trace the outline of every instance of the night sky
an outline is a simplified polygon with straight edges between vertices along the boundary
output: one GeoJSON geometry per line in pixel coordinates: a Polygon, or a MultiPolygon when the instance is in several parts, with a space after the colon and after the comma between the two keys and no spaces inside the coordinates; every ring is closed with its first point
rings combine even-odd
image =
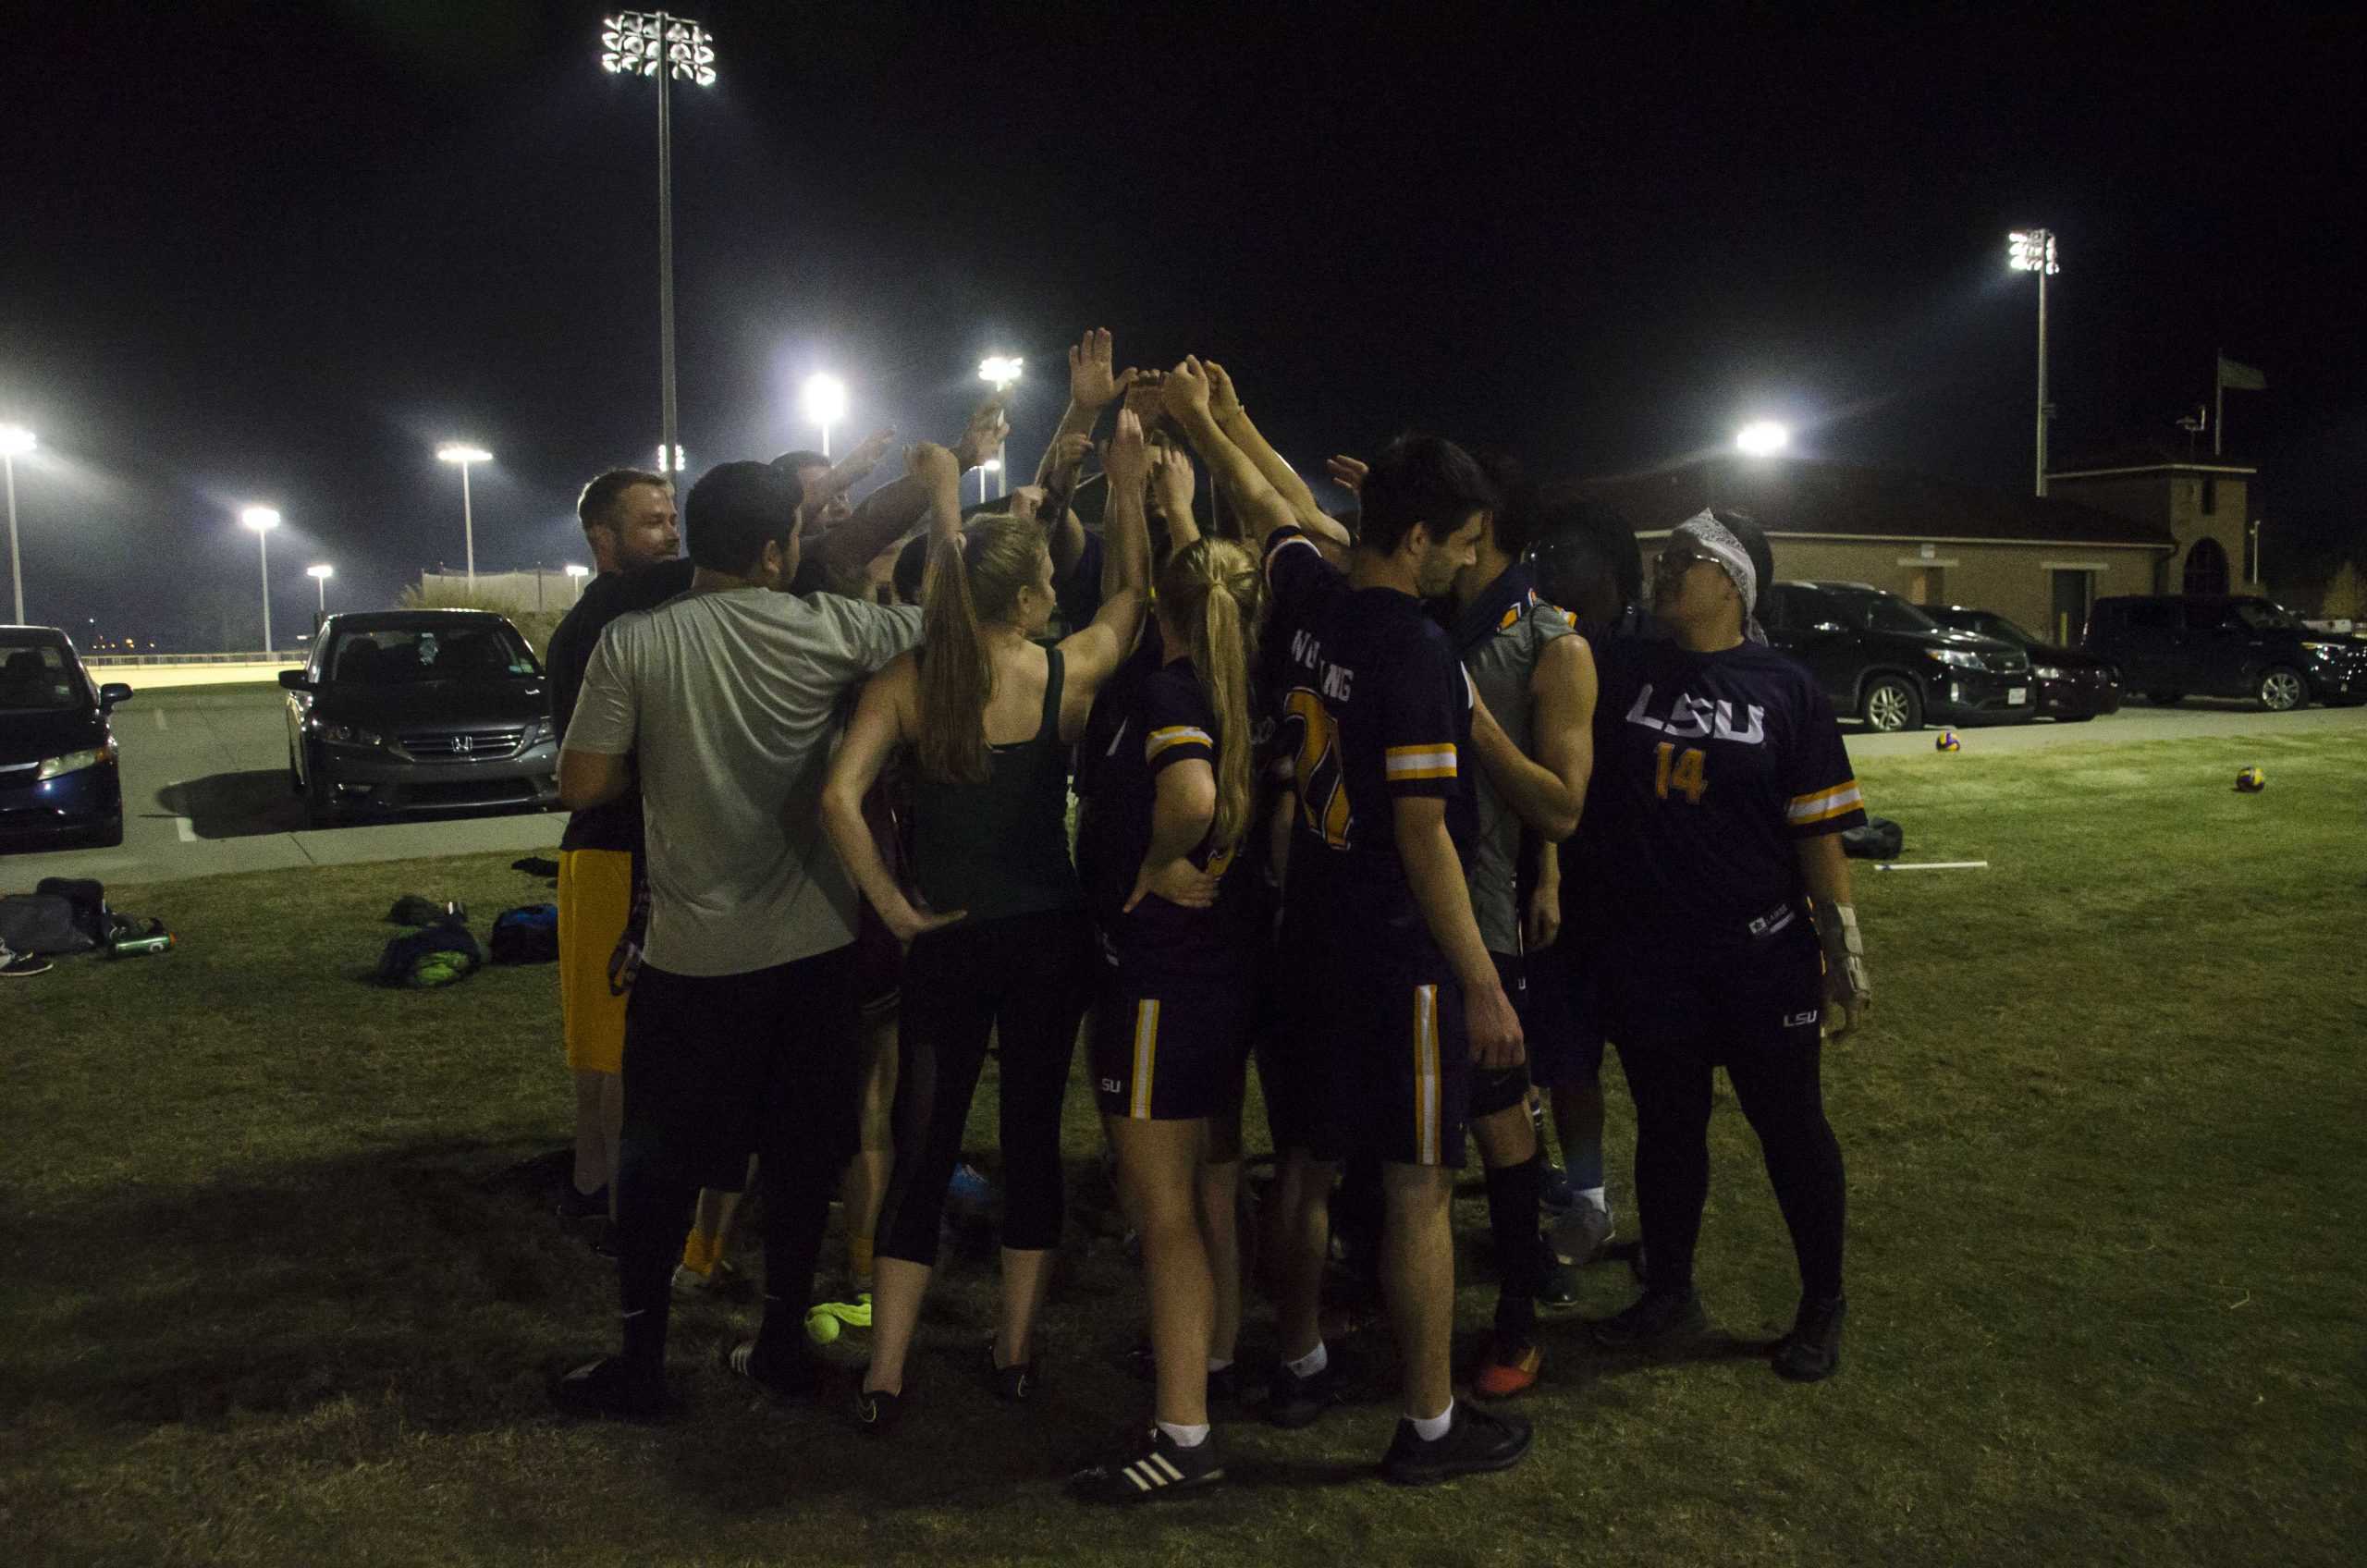
{"type": "MultiPolygon", "coordinates": [[[[1305,471],[1414,424],[1516,453],[1544,476],[1626,472],[1723,444],[1747,417],[1793,419],[1800,449],[2018,490],[2030,483],[2035,286],[2003,266],[2009,227],[2054,227],[2066,269],[2051,287],[2057,459],[2135,441],[2186,441],[2173,422],[2210,397],[2214,349],[2263,369],[2270,392],[2229,395],[2231,453],[2262,461],[2270,564],[2367,551],[2367,322],[2361,239],[2367,36],[2355,18],[2258,6],[1930,21],[1915,6],[1820,23],[1804,11],[1453,6],[1424,12],[945,6],[707,4],[722,81],[676,97],[681,434],[692,469],[812,443],[795,417],[797,383],[826,367],[851,383],[849,427],[950,437],[988,351],[1025,354],[1012,460],[1029,467],[1061,407],[1061,349],[1085,325],[1112,327],[1122,364],[1219,357],[1277,445],[1305,471]]],[[[308,561],[334,561],[331,607],[377,607],[423,567],[461,561],[459,477],[432,448],[465,437],[497,454],[474,478],[480,570],[586,559],[570,505],[591,472],[655,457],[657,415],[654,85],[600,72],[595,6],[353,2],[303,6],[13,6],[0,249],[0,418],[41,435],[18,474],[30,619],[192,649],[256,643],[256,548],[236,508],[272,504],[276,626],[309,623],[308,561]]]]}

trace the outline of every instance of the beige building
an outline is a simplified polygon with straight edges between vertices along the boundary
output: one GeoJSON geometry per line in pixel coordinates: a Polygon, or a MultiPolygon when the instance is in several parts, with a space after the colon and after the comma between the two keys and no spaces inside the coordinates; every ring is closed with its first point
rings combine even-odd
{"type": "Polygon", "coordinates": [[[2220,461],[2175,460],[2158,453],[2135,453],[2053,473],[2050,497],[2004,494],[1902,472],[1814,459],[1719,457],[1656,473],[1588,482],[1582,489],[1617,508],[1647,544],[1706,506],[1748,513],[1767,530],[1780,579],[1863,582],[1924,605],[1963,605],[1996,612],[2054,642],[2076,643],[2095,599],[2116,594],[2248,591],[2247,502],[2253,470],[2220,461]]]}

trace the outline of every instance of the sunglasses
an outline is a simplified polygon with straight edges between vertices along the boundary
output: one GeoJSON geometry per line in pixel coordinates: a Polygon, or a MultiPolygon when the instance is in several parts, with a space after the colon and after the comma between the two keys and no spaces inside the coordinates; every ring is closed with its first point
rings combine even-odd
{"type": "Polygon", "coordinates": [[[1679,575],[1696,564],[1719,564],[1714,557],[1691,547],[1679,545],[1668,548],[1658,557],[1657,565],[1659,570],[1671,575],[1679,575]]]}

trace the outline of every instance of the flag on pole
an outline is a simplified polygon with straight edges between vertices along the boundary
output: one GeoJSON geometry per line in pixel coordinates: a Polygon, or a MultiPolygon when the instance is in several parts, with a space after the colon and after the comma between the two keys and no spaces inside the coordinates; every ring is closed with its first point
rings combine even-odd
{"type": "Polygon", "coordinates": [[[2231,360],[2221,354],[2217,361],[2217,386],[2222,389],[2265,390],[2267,386],[2263,374],[2256,368],[2231,360]]]}

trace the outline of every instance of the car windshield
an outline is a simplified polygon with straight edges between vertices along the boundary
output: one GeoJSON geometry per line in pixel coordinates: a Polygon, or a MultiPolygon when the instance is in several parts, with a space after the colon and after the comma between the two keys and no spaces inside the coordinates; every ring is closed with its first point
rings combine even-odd
{"type": "Polygon", "coordinates": [[[2018,625],[2000,616],[1982,616],[1970,629],[1986,635],[2027,648],[2037,645],[2039,640],[2018,625]]]}
{"type": "Polygon", "coordinates": [[[2233,605],[2234,612],[2248,629],[2258,631],[2297,631],[2302,630],[2301,622],[2287,609],[2267,601],[2243,600],[2233,605]]]}
{"type": "Polygon", "coordinates": [[[1939,624],[1921,610],[1904,600],[1886,594],[1865,594],[1854,612],[1866,630],[1881,632],[1929,632],[1942,630],[1939,624]]]}
{"type": "Polygon", "coordinates": [[[326,679],[336,684],[389,686],[456,680],[493,680],[540,675],[540,669],[523,639],[507,624],[478,623],[448,628],[381,627],[343,632],[337,638],[326,666],[326,679]]]}
{"type": "Polygon", "coordinates": [[[29,712],[74,712],[90,706],[89,690],[60,643],[19,638],[0,638],[0,711],[29,712]]]}

